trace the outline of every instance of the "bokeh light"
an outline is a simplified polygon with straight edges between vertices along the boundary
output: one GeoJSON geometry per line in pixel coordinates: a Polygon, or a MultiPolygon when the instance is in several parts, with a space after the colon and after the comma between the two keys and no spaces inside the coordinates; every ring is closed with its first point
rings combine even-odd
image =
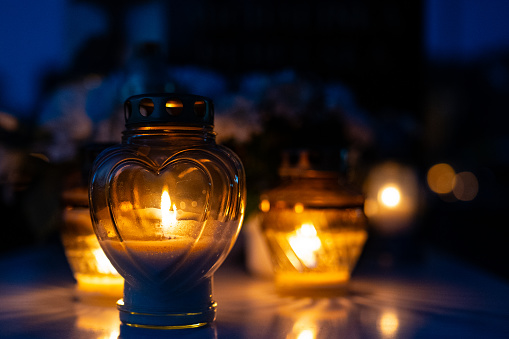
{"type": "Polygon", "coordinates": [[[398,188],[394,185],[389,185],[385,187],[383,187],[380,191],[380,195],[379,199],[381,203],[390,208],[393,207],[397,206],[400,202],[401,198],[401,194],[398,188]]]}
{"type": "Polygon", "coordinates": [[[381,315],[378,322],[378,326],[379,330],[385,339],[386,338],[393,338],[397,332],[399,327],[399,320],[397,316],[394,312],[390,311],[386,311],[381,314],[381,315]]]}
{"type": "Polygon", "coordinates": [[[296,203],[294,207],[295,214],[296,213],[302,213],[304,210],[304,205],[301,203],[296,203]]]}
{"type": "Polygon", "coordinates": [[[475,175],[471,172],[461,172],[456,175],[455,180],[455,184],[453,189],[453,193],[455,197],[459,200],[464,201],[469,201],[473,200],[476,196],[479,188],[478,181],[475,175]]]}
{"type": "Polygon", "coordinates": [[[440,194],[446,194],[451,193],[453,189],[455,184],[455,180],[456,174],[453,168],[448,164],[444,163],[440,163],[431,167],[428,171],[427,175],[427,179],[428,185],[433,192],[440,194]]]}
{"type": "Polygon", "coordinates": [[[259,207],[262,212],[268,212],[270,209],[270,204],[269,200],[265,199],[264,198],[261,202],[259,207]]]}
{"type": "Polygon", "coordinates": [[[479,188],[477,177],[473,173],[468,171],[457,173],[455,171],[449,164],[443,163],[435,164],[428,170],[427,177],[428,187],[434,192],[441,195],[446,201],[456,201],[456,199],[462,201],[471,201],[477,196],[479,188]]]}
{"type": "Polygon", "coordinates": [[[410,227],[419,207],[419,185],[417,176],[414,170],[409,166],[393,162],[386,162],[373,167],[370,171],[364,185],[365,198],[364,211],[370,222],[377,230],[383,233],[394,233],[402,231],[410,227]]]}

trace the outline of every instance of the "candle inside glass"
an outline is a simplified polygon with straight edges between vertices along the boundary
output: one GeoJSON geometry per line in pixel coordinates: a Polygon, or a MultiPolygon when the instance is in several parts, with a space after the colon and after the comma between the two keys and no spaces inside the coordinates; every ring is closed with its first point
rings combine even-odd
{"type": "Polygon", "coordinates": [[[227,148],[216,144],[213,129],[213,102],[208,98],[191,94],[160,93],[135,95],[127,99],[124,105],[126,125],[121,144],[109,148],[96,158],[90,177],[90,191],[91,213],[95,231],[102,247],[114,266],[125,279],[123,298],[117,303],[120,319],[126,326],[166,329],[193,328],[207,325],[215,320],[217,305],[212,297],[212,274],[226,258],[238,235],[244,214],[245,200],[245,179],[243,167],[239,158],[227,148]]]}
{"type": "Polygon", "coordinates": [[[124,280],[118,273],[104,253],[100,246],[96,236],[93,230],[89,209],[87,205],[88,197],[88,193],[86,189],[78,188],[64,193],[64,198],[67,202],[67,206],[64,210],[62,215],[64,224],[61,235],[66,256],[74,276],[77,282],[77,292],[84,297],[98,295],[117,299],[122,296],[122,292],[124,280]]]}
{"type": "Polygon", "coordinates": [[[334,288],[346,283],[350,280],[351,269],[355,264],[361,252],[367,237],[367,232],[363,230],[341,230],[320,232],[315,239],[300,235],[301,239],[296,240],[297,235],[268,230],[265,234],[272,247],[282,251],[286,257],[278,260],[279,266],[275,273],[275,281],[277,286],[283,289],[290,288],[313,288],[317,287],[334,288]]]}
{"type": "MultiPolygon", "coordinates": [[[[161,199],[161,209],[154,208],[136,209],[135,213],[141,219],[145,217],[141,227],[147,228],[150,223],[155,228],[152,236],[137,237],[124,239],[103,239],[100,243],[105,252],[125,279],[124,298],[117,302],[121,320],[127,324],[136,323],[141,327],[155,327],[168,329],[201,327],[214,320],[215,316],[216,304],[212,299],[212,275],[230,248],[231,239],[219,236],[224,232],[234,233],[238,226],[238,220],[223,222],[215,220],[200,220],[198,214],[177,210],[164,190],[161,199]],[[160,320],[168,317],[172,319],[160,320]]],[[[134,236],[137,232],[123,232],[134,236]]]]}
{"type": "Polygon", "coordinates": [[[264,232],[272,253],[276,287],[281,292],[289,292],[297,290],[328,290],[342,288],[350,279],[350,274],[360,255],[367,237],[367,231],[357,225],[363,220],[358,210],[354,209],[347,209],[324,212],[320,210],[309,210],[300,213],[290,210],[273,210],[266,219],[266,223],[278,223],[278,227],[265,227],[264,232]]]}
{"type": "MultiPolygon", "coordinates": [[[[200,215],[178,209],[172,201],[168,190],[164,187],[161,197],[161,208],[149,207],[142,209],[134,209],[130,203],[126,203],[122,212],[117,218],[123,223],[127,223],[129,218],[135,214],[142,222],[142,227],[148,228],[148,224],[155,228],[152,235],[139,236],[133,231],[124,233],[134,236],[126,239],[105,239],[100,241],[101,246],[115,265],[123,275],[131,277],[131,284],[135,286],[149,285],[155,288],[164,290],[165,294],[183,287],[187,284],[196,283],[197,276],[208,277],[207,272],[212,272],[217,268],[215,264],[225,251],[229,251],[227,244],[230,240],[219,237],[214,237],[214,230],[228,231],[238,226],[238,221],[222,222],[215,220],[200,221],[200,215]]],[[[136,231],[136,225],[131,228],[136,231]]]]}

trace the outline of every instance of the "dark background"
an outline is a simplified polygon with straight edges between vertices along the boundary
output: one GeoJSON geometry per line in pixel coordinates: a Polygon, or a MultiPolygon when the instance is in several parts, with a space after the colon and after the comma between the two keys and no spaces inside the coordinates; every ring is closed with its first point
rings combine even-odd
{"type": "MultiPolygon", "coordinates": [[[[92,74],[110,74],[127,67],[129,57],[141,42],[157,42],[159,62],[166,68],[193,67],[199,75],[214,73],[212,80],[199,76],[204,93],[216,99],[224,93],[242,92],[241,81],[246,74],[272,74],[287,70],[296,74],[290,82],[304,82],[314,89],[324,88],[326,84],[338,82],[351,93],[358,111],[351,113],[365,124],[373,137],[365,148],[357,180],[361,180],[369,166],[386,159],[413,166],[422,184],[423,209],[417,221],[418,234],[402,240],[414,245],[415,239],[458,256],[501,277],[509,278],[505,236],[509,156],[508,120],[509,68],[509,25],[505,19],[509,6],[505,1],[476,2],[467,0],[377,1],[199,1],[117,1],[53,0],[45,2],[32,1],[29,5],[7,0],[0,4],[0,110],[3,114],[0,135],[1,186],[12,188],[3,197],[0,248],[3,253],[52,240],[58,228],[58,204],[60,191],[66,185],[60,180],[74,166],[77,159],[65,162],[42,162],[30,155],[41,140],[38,127],[42,105],[55,89],[73,79],[92,74]],[[479,181],[479,192],[473,201],[458,201],[449,196],[438,196],[428,189],[425,181],[427,169],[437,162],[448,162],[458,171],[472,171],[479,181]],[[8,154],[15,154],[23,159],[20,166],[9,172],[12,157],[8,154]],[[14,117],[19,123],[15,129],[8,129],[5,116],[14,117]],[[41,211],[37,207],[42,197],[55,203],[41,211]],[[214,81],[220,74],[222,93],[214,81]]],[[[327,144],[344,142],[342,124],[320,131],[287,125],[270,115],[270,105],[262,100],[255,106],[266,111],[262,132],[245,144],[229,140],[229,146],[236,148],[246,165],[253,207],[256,194],[274,184],[279,149],[285,146],[304,146],[297,141],[322,139],[327,144]],[[272,165],[254,169],[256,162],[271,147],[275,150],[268,158],[272,165]],[[281,139],[273,137],[280,131],[281,139]]],[[[305,101],[307,112],[324,110],[321,92],[316,89],[316,100],[305,101]]],[[[180,79],[175,71],[173,81],[178,87],[180,79]]]]}

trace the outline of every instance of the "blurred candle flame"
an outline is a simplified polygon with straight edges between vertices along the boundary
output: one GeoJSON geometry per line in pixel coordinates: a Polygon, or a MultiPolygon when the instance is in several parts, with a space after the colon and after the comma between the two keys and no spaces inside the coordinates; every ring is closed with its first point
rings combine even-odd
{"type": "Polygon", "coordinates": [[[318,236],[317,237],[317,232],[313,224],[309,223],[305,223],[291,235],[289,236],[288,240],[291,247],[297,256],[306,266],[311,268],[316,266],[317,262],[317,252],[321,247],[321,242],[318,236]]]}
{"type": "Polygon", "coordinates": [[[365,183],[365,188],[366,198],[364,206],[364,211],[374,227],[380,231],[387,234],[400,232],[410,227],[415,216],[419,205],[419,185],[416,173],[411,167],[401,164],[393,162],[386,162],[374,167],[370,172],[365,183]]]}
{"type": "Polygon", "coordinates": [[[381,189],[379,199],[381,203],[390,208],[396,207],[400,202],[401,198],[401,194],[399,188],[396,186],[391,184],[391,185],[386,186],[381,189]]]}
{"type": "Polygon", "coordinates": [[[314,339],[315,337],[315,331],[311,329],[304,329],[298,334],[297,339],[314,339]]]}
{"type": "Polygon", "coordinates": [[[97,267],[97,271],[100,273],[107,274],[113,274],[117,275],[118,274],[116,270],[112,265],[101,248],[96,248],[98,249],[93,249],[92,252],[96,260],[97,267]]]}
{"type": "Polygon", "coordinates": [[[387,311],[382,313],[378,322],[378,327],[381,333],[384,337],[391,338],[395,335],[399,327],[399,322],[398,318],[395,313],[390,311],[387,311]]]}
{"type": "Polygon", "coordinates": [[[317,335],[317,324],[310,316],[305,316],[298,319],[295,323],[292,329],[292,332],[287,335],[287,339],[316,339],[317,335]]]}

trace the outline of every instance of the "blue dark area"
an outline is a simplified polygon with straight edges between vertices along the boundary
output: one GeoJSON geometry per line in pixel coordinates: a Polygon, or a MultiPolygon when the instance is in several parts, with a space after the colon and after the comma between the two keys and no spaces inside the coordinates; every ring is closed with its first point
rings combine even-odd
{"type": "Polygon", "coordinates": [[[59,240],[62,191],[86,183],[90,163],[97,150],[89,145],[118,143],[123,129],[123,101],[131,95],[152,92],[189,92],[210,97],[215,101],[217,129],[222,142],[237,151],[246,167],[249,186],[248,213],[256,211],[260,193],[276,183],[282,149],[308,148],[345,149],[356,156],[345,170],[354,185],[361,187],[371,167],[388,160],[412,167],[419,178],[421,207],[412,232],[388,239],[374,233],[367,250],[391,252],[401,263],[416,257],[423,246],[436,246],[505,279],[509,279],[504,233],[509,184],[509,136],[507,132],[509,85],[509,2],[502,0],[480,2],[475,0],[369,1],[201,1],[113,1],[75,0],[27,1],[3,0],[0,5],[0,210],[2,216],[0,253],[59,240]],[[478,181],[478,193],[472,200],[462,201],[449,194],[435,194],[427,186],[426,173],[432,165],[443,162],[452,165],[456,172],[471,171],[478,181]]]}

